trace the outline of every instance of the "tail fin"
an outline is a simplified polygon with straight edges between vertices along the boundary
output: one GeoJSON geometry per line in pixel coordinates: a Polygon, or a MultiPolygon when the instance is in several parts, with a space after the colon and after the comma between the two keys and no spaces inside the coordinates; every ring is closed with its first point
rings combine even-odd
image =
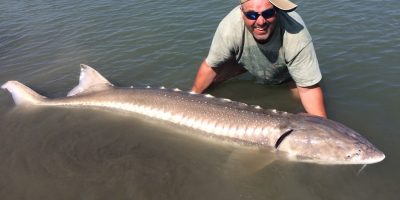
{"type": "Polygon", "coordinates": [[[21,83],[17,81],[9,81],[7,82],[0,87],[3,89],[8,90],[11,94],[13,98],[16,105],[23,104],[38,104],[46,99],[46,97],[40,95],[28,87],[21,83]]]}

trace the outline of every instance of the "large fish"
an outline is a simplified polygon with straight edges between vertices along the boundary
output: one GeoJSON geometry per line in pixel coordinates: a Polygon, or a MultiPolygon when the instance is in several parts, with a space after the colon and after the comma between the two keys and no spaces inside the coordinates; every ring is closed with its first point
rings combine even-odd
{"type": "Polygon", "coordinates": [[[386,156],[366,139],[353,130],[337,122],[324,118],[303,114],[294,114],[272,110],[266,110],[259,107],[216,97],[206,94],[198,94],[182,91],[178,89],[152,88],[148,87],[144,88],[124,88],[116,87],[91,67],[82,64],[79,85],[70,91],[66,97],[62,98],[50,99],[40,95],[31,89],[17,81],[9,81],[1,86],[10,92],[16,104],[21,104],[37,106],[95,107],[127,111],[144,115],[199,130],[201,134],[215,136],[216,139],[230,140],[260,147],[267,146],[277,152],[284,152],[290,160],[323,164],[368,164],[381,162],[386,156]]]}

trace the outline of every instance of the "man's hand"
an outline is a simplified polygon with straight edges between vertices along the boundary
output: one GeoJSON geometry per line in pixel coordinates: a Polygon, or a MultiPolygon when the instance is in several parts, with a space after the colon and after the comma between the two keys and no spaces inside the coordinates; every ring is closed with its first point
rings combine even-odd
{"type": "Polygon", "coordinates": [[[192,88],[192,92],[201,93],[208,87],[210,86],[216,76],[216,72],[209,66],[205,60],[204,60],[200,66],[195,79],[194,84],[192,88]]]}
{"type": "Polygon", "coordinates": [[[310,114],[320,116],[326,118],[327,118],[327,115],[325,109],[323,94],[321,87],[317,84],[316,85],[308,87],[303,87],[297,86],[297,87],[302,104],[305,110],[310,114]]]}

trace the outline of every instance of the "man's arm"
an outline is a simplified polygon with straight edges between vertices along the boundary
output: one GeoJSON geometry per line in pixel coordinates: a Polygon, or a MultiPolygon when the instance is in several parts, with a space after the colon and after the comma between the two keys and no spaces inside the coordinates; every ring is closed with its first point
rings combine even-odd
{"type": "Polygon", "coordinates": [[[327,115],[325,109],[323,94],[321,87],[317,84],[316,85],[308,87],[303,87],[297,86],[297,87],[302,104],[307,113],[327,118],[327,115]]]}
{"type": "Polygon", "coordinates": [[[205,59],[200,66],[196,77],[192,89],[193,92],[200,93],[204,92],[204,90],[213,85],[214,86],[240,74],[247,72],[247,70],[242,66],[238,64],[235,60],[231,58],[231,59],[222,64],[218,67],[214,68],[214,67],[209,65],[205,59]]]}
{"type": "Polygon", "coordinates": [[[197,93],[201,93],[207,88],[210,86],[217,74],[216,73],[207,63],[205,60],[204,60],[200,66],[195,79],[193,87],[192,86],[192,91],[197,93]]]}

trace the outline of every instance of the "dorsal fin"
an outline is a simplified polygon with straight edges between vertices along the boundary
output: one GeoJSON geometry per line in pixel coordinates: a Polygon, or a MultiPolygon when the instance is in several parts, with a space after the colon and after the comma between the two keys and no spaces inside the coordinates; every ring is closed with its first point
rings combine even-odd
{"type": "Polygon", "coordinates": [[[84,93],[88,93],[98,91],[109,89],[114,86],[112,84],[98,72],[96,70],[89,66],[81,63],[80,68],[81,66],[81,71],[79,79],[79,84],[69,92],[67,96],[72,96],[84,93]]]}

